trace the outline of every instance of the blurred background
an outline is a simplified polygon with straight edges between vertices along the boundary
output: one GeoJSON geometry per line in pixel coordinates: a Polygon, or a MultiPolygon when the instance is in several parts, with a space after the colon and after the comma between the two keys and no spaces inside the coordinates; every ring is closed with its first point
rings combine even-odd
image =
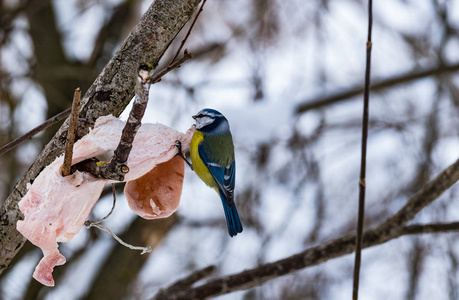
{"type": "MultiPolygon", "coordinates": [[[[196,57],[152,87],[145,122],[160,122],[184,132],[193,122],[191,115],[206,107],[217,109],[229,119],[235,143],[237,163],[236,200],[245,231],[232,239],[228,235],[219,197],[187,168],[180,209],[169,219],[150,221],[139,218],[127,207],[119,184],[117,205],[112,216],[104,223],[127,242],[142,246],[150,245],[154,252],[143,256],[118,244],[107,233],[83,228],[71,242],[59,245],[68,262],[54,271],[56,287],[48,289],[32,279],[33,269],[42,256],[41,250],[27,242],[9,269],[0,276],[0,299],[150,299],[161,289],[198,269],[213,265],[217,267],[214,276],[228,275],[288,256],[354,231],[357,215],[362,106],[367,28],[367,0],[208,0],[186,46],[196,57]]],[[[367,166],[366,227],[374,227],[397,211],[421,186],[459,158],[459,0],[386,0],[374,2],[371,103],[367,166]]],[[[151,3],[142,0],[0,0],[0,145],[5,144],[70,106],[74,88],[81,87],[83,94],[151,3]]],[[[425,299],[450,300],[459,299],[459,236],[455,231],[432,235],[405,236],[363,251],[360,290],[361,299],[425,299]]],[[[353,254],[267,282],[259,287],[222,296],[218,299],[349,299],[352,291],[353,254]]],[[[0,158],[0,204],[13,187],[60,125],[56,125],[0,158]]],[[[416,217],[415,223],[457,222],[459,186],[455,185],[416,217]]],[[[110,210],[112,199],[108,188],[91,214],[92,219],[103,217],[110,210]]],[[[159,68],[169,62],[183,38],[183,31],[162,59],[159,68]]],[[[129,108],[120,117],[126,120],[129,108]]]]}

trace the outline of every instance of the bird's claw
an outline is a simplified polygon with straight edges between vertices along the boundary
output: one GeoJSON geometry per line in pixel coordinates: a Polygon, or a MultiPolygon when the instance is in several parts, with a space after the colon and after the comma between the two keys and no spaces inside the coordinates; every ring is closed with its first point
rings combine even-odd
{"type": "Polygon", "coordinates": [[[180,140],[176,140],[175,143],[174,147],[175,146],[177,148],[178,152],[176,155],[177,157],[177,155],[181,155],[182,151],[182,145],[180,140]]]}
{"type": "Polygon", "coordinates": [[[178,152],[174,157],[176,156],[180,156],[187,164],[190,168],[192,170],[194,170],[192,164],[183,156],[182,151],[182,144],[180,140],[176,140],[174,146],[177,148],[178,152]]]}

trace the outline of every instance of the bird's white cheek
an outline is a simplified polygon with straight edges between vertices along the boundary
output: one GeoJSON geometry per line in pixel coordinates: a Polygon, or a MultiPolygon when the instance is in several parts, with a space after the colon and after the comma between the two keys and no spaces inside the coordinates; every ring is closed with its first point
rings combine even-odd
{"type": "Polygon", "coordinates": [[[198,129],[202,128],[207,125],[213,122],[213,119],[208,117],[202,117],[196,120],[196,128],[198,129]]]}

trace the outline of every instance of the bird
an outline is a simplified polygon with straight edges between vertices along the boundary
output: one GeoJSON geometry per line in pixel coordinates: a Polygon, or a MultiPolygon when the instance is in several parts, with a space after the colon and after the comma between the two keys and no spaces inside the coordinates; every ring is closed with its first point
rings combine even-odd
{"type": "Polygon", "coordinates": [[[235,177],[235,160],[233,140],[228,121],[221,113],[213,109],[205,108],[192,117],[196,122],[196,127],[191,140],[190,147],[191,165],[182,154],[180,146],[178,155],[182,157],[190,166],[204,183],[215,190],[221,199],[227,223],[228,233],[232,237],[242,232],[243,228],[236,206],[234,199],[235,177]]]}

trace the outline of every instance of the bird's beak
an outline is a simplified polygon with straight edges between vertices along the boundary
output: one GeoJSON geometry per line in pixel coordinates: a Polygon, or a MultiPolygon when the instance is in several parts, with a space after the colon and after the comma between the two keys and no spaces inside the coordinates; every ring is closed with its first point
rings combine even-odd
{"type": "Polygon", "coordinates": [[[197,115],[193,115],[192,118],[196,120],[197,119],[197,115]]]}

